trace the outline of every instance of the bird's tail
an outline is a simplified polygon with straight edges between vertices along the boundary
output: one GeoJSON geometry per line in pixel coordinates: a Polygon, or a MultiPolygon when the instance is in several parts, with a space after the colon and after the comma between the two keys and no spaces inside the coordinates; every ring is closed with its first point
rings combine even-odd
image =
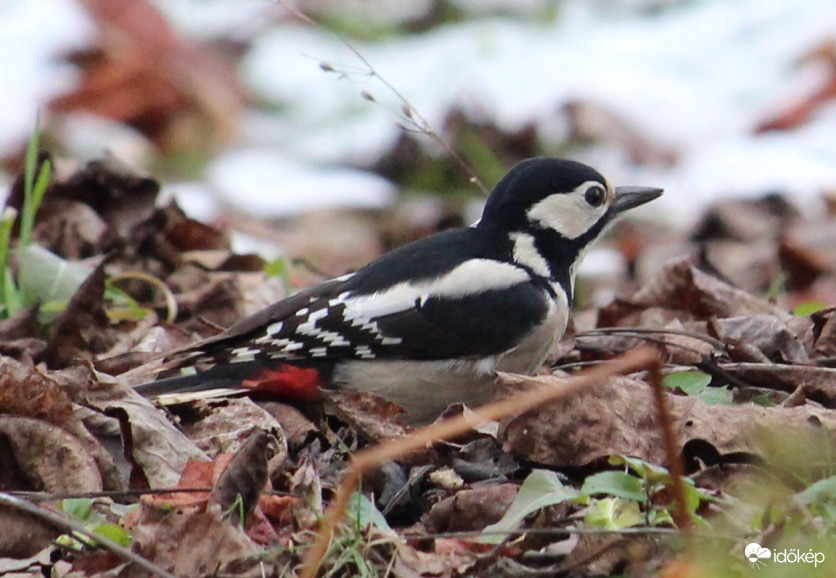
{"type": "Polygon", "coordinates": [[[326,386],[328,373],[319,368],[288,362],[277,362],[267,365],[257,362],[237,362],[239,363],[220,364],[201,372],[165,378],[135,386],[134,390],[145,397],[158,397],[173,394],[189,394],[213,391],[213,395],[218,395],[246,391],[265,393],[292,400],[309,401],[317,399],[321,396],[321,388],[326,386]]]}
{"type": "Polygon", "coordinates": [[[163,395],[175,393],[189,393],[206,391],[216,389],[241,389],[241,380],[232,378],[213,378],[197,373],[195,374],[170,377],[148,382],[135,386],[134,390],[144,397],[157,397],[163,395]]]}

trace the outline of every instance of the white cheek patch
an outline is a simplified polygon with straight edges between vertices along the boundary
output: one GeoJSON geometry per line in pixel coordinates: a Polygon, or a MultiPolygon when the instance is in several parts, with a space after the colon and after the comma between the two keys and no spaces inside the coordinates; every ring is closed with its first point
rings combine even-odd
{"type": "Polygon", "coordinates": [[[599,207],[592,207],[586,201],[583,194],[590,185],[601,183],[591,182],[582,185],[573,192],[552,194],[534,205],[527,213],[528,219],[554,231],[569,239],[574,239],[582,235],[592,227],[606,212],[608,208],[608,203],[604,203],[599,207]]]}

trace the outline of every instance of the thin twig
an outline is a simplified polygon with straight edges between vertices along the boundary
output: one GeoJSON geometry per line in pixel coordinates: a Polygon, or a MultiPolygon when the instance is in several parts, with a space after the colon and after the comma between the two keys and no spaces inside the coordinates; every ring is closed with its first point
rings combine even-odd
{"type": "MultiPolygon", "coordinates": [[[[681,530],[677,528],[663,527],[632,527],[615,530],[600,528],[568,527],[553,527],[522,528],[492,531],[488,530],[482,530],[430,533],[405,534],[405,538],[411,540],[418,540],[442,538],[469,538],[492,535],[541,535],[560,536],[581,535],[652,535],[675,536],[681,535],[681,530]]],[[[744,535],[722,534],[713,532],[694,532],[695,536],[706,538],[717,538],[729,541],[737,541],[745,537],[744,535]]]]}
{"type": "MultiPolygon", "coordinates": [[[[296,8],[285,3],[279,2],[286,10],[307,24],[323,30],[334,37],[351,52],[364,66],[366,70],[358,69],[353,72],[344,69],[341,74],[345,76],[349,74],[363,74],[376,79],[398,99],[402,106],[400,114],[403,124],[399,124],[403,130],[410,130],[405,124],[413,125],[418,133],[424,134],[437,142],[470,176],[471,180],[486,197],[490,192],[468,163],[435,131],[427,119],[416,109],[402,93],[375,69],[367,58],[345,38],[321,24],[316,20],[296,8]]],[[[323,70],[334,72],[341,72],[328,65],[323,65],[323,70]]],[[[363,92],[362,96],[371,102],[376,102],[369,93],[363,92]]]]}
{"type": "Polygon", "coordinates": [[[326,511],[317,537],[306,553],[301,578],[314,578],[327,551],[330,540],[363,473],[383,463],[422,448],[438,440],[445,440],[471,430],[475,423],[482,423],[514,414],[519,414],[544,404],[569,395],[589,386],[596,384],[613,375],[646,369],[659,361],[656,352],[650,348],[640,348],[627,353],[604,366],[595,367],[575,377],[558,381],[551,376],[525,378],[530,383],[539,385],[536,389],[520,392],[506,399],[483,406],[474,411],[472,415],[460,415],[417,430],[408,436],[363,450],[354,455],[344,474],[334,499],[326,511]]]}
{"type": "Polygon", "coordinates": [[[718,377],[725,380],[730,385],[740,388],[747,388],[753,386],[745,380],[733,375],[711,359],[704,357],[694,365],[700,369],[713,377],[718,377]]]}
{"type": "MultiPolygon", "coordinates": [[[[703,341],[713,346],[716,351],[724,352],[725,344],[707,335],[683,330],[660,330],[643,328],[619,327],[610,327],[591,330],[578,333],[577,337],[618,334],[631,335],[636,339],[669,347],[675,347],[698,355],[701,359],[694,365],[713,377],[718,377],[727,381],[730,385],[742,388],[751,387],[750,384],[726,371],[708,355],[703,354],[700,350],[682,344],[648,336],[652,334],[667,334],[680,335],[703,341]]],[[[600,348],[585,347],[579,342],[577,348],[583,350],[600,351],[600,348]]],[[[580,364],[567,364],[562,366],[556,366],[551,369],[555,370],[580,364]]]]}
{"type": "Polygon", "coordinates": [[[85,537],[94,543],[98,544],[129,562],[135,563],[149,573],[166,578],[177,578],[173,574],[108,538],[96,534],[88,530],[81,524],[22,499],[16,497],[0,491],[0,504],[7,506],[16,510],[22,511],[34,516],[68,532],[75,532],[85,537]]]}
{"type": "Polygon", "coordinates": [[[194,488],[173,488],[138,489],[114,491],[83,492],[75,493],[59,493],[55,494],[46,492],[28,491],[6,491],[8,495],[22,498],[31,502],[39,502],[56,501],[68,499],[84,499],[109,498],[114,500],[138,497],[145,495],[151,495],[181,493],[198,493],[203,492],[208,493],[212,491],[212,487],[194,488]]]}
{"type": "Polygon", "coordinates": [[[574,368],[590,367],[599,365],[607,362],[607,359],[599,359],[597,360],[580,361],[574,362],[569,362],[551,366],[549,369],[553,372],[558,371],[574,368]]]}
{"type": "Polygon", "coordinates": [[[585,331],[578,333],[576,337],[601,335],[622,334],[635,334],[639,335],[650,334],[666,334],[677,335],[691,338],[702,341],[709,344],[715,349],[721,352],[725,351],[726,346],[722,341],[707,335],[700,333],[686,330],[670,329],[656,329],[636,327],[604,327],[585,331]]]}
{"type": "MultiPolygon", "coordinates": [[[[637,334],[631,338],[639,340],[649,343],[652,343],[668,347],[678,348],[700,356],[703,355],[701,351],[686,345],[668,341],[660,337],[653,337],[649,335],[643,335],[637,334]]],[[[589,346],[584,345],[581,341],[578,341],[576,345],[577,349],[583,351],[603,351],[603,349],[599,347],[589,346]]],[[[624,352],[616,352],[620,354],[624,352]]],[[[581,338],[585,336],[578,336],[581,338]]],[[[606,350],[611,352],[611,350],[606,350]]]]}

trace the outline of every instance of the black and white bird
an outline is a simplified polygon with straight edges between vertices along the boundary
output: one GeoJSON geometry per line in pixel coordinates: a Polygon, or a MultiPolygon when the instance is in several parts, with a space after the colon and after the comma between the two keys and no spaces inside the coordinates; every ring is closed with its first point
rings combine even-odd
{"type": "Polygon", "coordinates": [[[572,305],[575,274],[587,248],[617,215],[659,197],[663,189],[647,187],[614,187],[595,169],[574,161],[543,157],[521,161],[493,189],[479,221],[470,227],[435,234],[389,252],[355,272],[338,277],[284,299],[239,322],[218,335],[176,352],[172,361],[176,367],[194,366],[196,373],[155,381],[136,388],[143,394],[237,386],[255,387],[306,398],[319,388],[338,387],[375,393],[405,408],[408,422],[429,422],[455,401],[477,406],[491,399],[496,370],[529,374],[539,367],[564,333],[572,305]]]}

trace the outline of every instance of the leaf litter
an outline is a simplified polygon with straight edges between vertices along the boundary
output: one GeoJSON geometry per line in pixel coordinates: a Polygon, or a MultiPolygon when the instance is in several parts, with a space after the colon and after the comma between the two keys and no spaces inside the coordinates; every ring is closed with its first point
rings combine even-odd
{"type": "MultiPolygon", "coordinates": [[[[46,318],[35,304],[0,323],[0,453],[3,457],[2,491],[26,491],[46,508],[61,512],[61,497],[92,495],[96,504],[133,505],[111,522],[126,530],[132,551],[177,576],[300,573],[302,561],[353,452],[409,435],[396,406],[367,394],[339,392],[321,403],[294,403],[269,397],[185,399],[163,407],[135,395],[129,386],[147,379],[161,353],[211,335],[286,292],[314,281],[308,270],[282,266],[286,279],[266,284],[263,259],[233,254],[225,232],[186,217],[175,204],[156,206],[157,183],[107,161],[96,161],[49,187],[33,235],[34,248],[49,252],[46,285],[65,269],[84,271],[60,309],[46,318]],[[118,279],[119,294],[109,291],[109,279],[118,279]]],[[[719,548],[730,568],[743,567],[742,547],[753,540],[773,547],[832,547],[821,539],[836,527],[828,485],[836,471],[836,328],[836,294],[828,292],[836,272],[827,258],[833,219],[810,220],[785,212],[780,198],[723,204],[709,211],[689,236],[639,242],[628,238],[636,230],[616,230],[637,272],[610,304],[582,312],[540,377],[558,382],[584,365],[601,363],[646,342],[653,345],[666,363],[665,395],[675,440],[686,466],[688,510],[700,547],[719,548]],[[680,252],[662,265],[653,251],[664,243],[680,252]],[[776,293],[774,279],[754,271],[786,271],[776,293]],[[823,304],[799,314],[812,295],[823,304]]],[[[644,372],[610,379],[580,393],[435,444],[368,472],[329,548],[323,569],[328,575],[473,576],[539,572],[560,575],[672,572],[693,561],[675,538],[671,476],[648,378],[644,372]]],[[[80,542],[73,548],[51,544],[59,530],[5,506],[0,509],[0,524],[40,536],[26,543],[17,532],[0,541],[0,562],[54,550],[53,561],[33,564],[83,576],[136,568],[118,556],[105,556],[80,542]]],[[[504,376],[496,383],[499,397],[532,387],[528,378],[504,376]]],[[[471,411],[466,406],[450,408],[451,415],[471,411]]]]}

